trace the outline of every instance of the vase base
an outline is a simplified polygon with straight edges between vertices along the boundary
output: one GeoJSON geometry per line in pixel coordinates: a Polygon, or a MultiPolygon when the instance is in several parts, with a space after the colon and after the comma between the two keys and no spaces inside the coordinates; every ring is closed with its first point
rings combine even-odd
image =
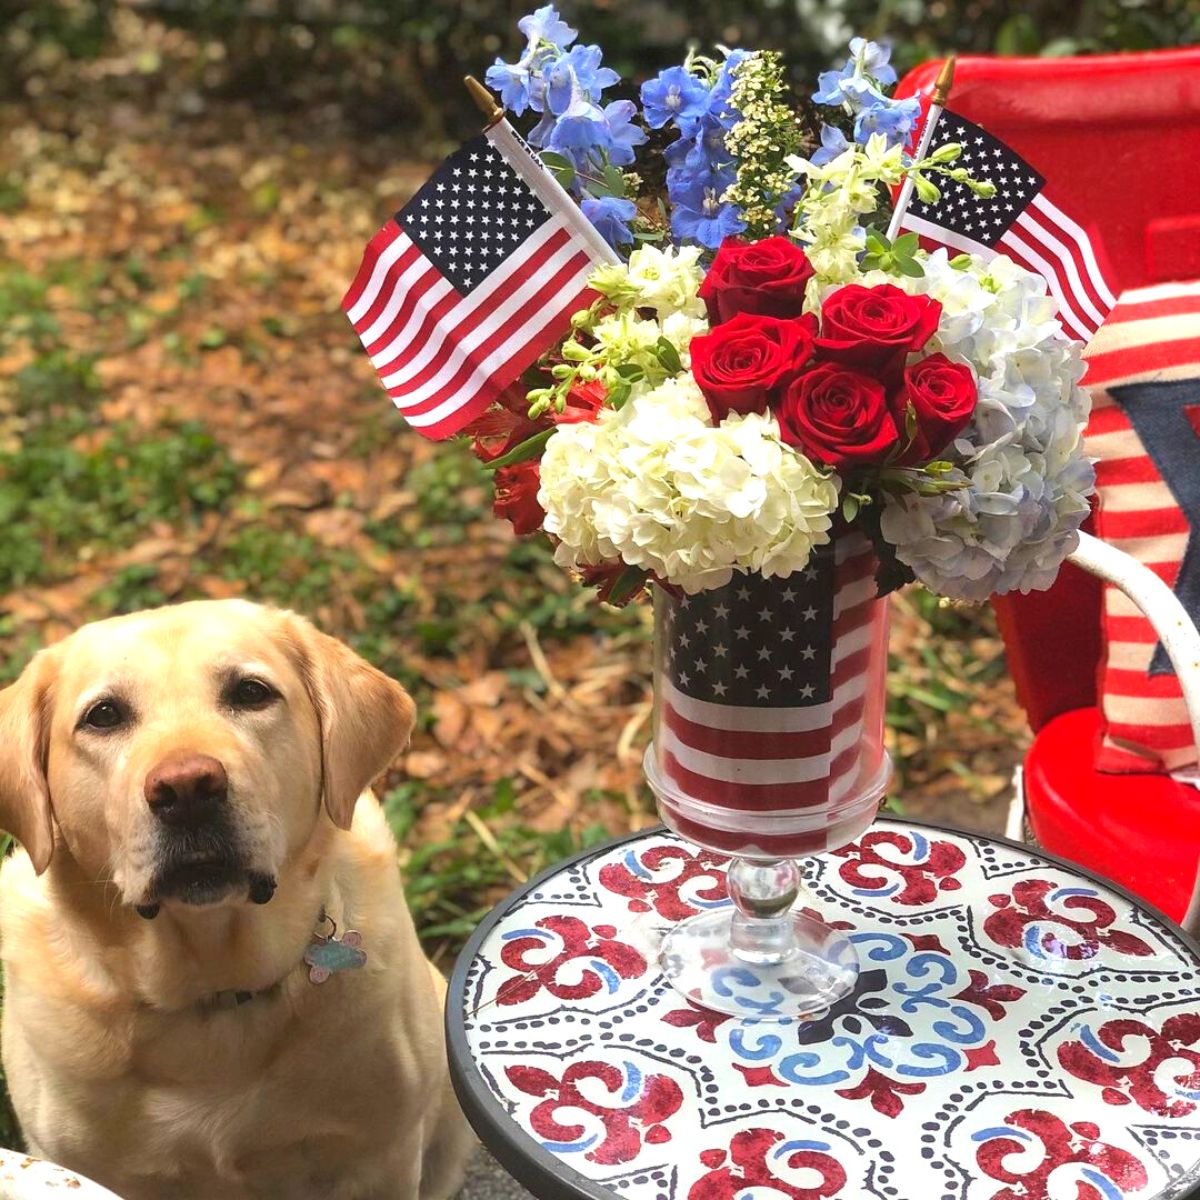
{"type": "Polygon", "coordinates": [[[857,953],[846,935],[811,914],[794,911],[786,915],[781,940],[787,951],[766,961],[753,961],[735,951],[732,944],[733,908],[694,916],[669,929],[661,944],[659,963],[667,980],[692,1003],[708,1009],[750,1020],[806,1019],[823,1011],[854,990],[859,972],[857,953]]]}

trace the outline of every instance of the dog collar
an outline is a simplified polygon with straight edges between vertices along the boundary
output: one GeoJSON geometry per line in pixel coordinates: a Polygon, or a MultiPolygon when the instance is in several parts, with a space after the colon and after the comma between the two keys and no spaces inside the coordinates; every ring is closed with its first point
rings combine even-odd
{"type": "Polygon", "coordinates": [[[337,924],[322,905],[310,941],[299,964],[274,983],[259,991],[249,991],[230,989],[217,992],[201,1001],[201,1007],[210,1010],[224,1010],[236,1008],[251,1001],[278,993],[288,975],[302,967],[307,967],[308,980],[316,985],[324,984],[333,974],[360,968],[367,962],[367,954],[362,948],[362,939],[358,931],[349,928],[339,937],[337,924]]]}

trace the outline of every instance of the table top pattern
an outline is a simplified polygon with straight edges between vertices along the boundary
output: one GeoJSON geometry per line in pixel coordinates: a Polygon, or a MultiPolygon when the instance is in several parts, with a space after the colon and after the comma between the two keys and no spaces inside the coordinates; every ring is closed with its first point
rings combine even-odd
{"type": "Polygon", "coordinates": [[[811,1021],[740,1020],[693,1007],[664,981],[656,965],[656,943],[665,926],[725,903],[724,860],[658,829],[580,857],[530,885],[490,916],[459,963],[448,1019],[455,1083],[481,1138],[543,1200],[618,1196],[636,1200],[747,1200],[773,1193],[791,1200],[1178,1200],[1200,1194],[1200,949],[1166,919],[1143,910],[1124,894],[1031,848],[882,817],[857,843],[809,861],[808,885],[824,918],[850,931],[863,967],[855,994],[811,1021]]]}

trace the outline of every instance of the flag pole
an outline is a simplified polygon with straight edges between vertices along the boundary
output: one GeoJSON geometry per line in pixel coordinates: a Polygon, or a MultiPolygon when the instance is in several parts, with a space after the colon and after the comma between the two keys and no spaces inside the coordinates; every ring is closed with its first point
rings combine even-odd
{"type": "Polygon", "coordinates": [[[504,119],[505,111],[496,101],[492,93],[473,76],[469,74],[462,80],[473,102],[486,119],[485,131],[504,119]]]}
{"type": "Polygon", "coordinates": [[[599,262],[622,263],[621,257],[601,236],[583,214],[575,202],[518,135],[507,120],[504,108],[498,103],[492,93],[473,76],[466,75],[463,82],[475,105],[485,117],[484,135],[499,149],[511,166],[521,174],[525,181],[539,196],[551,211],[570,212],[574,219],[571,223],[573,235],[588,247],[592,257],[599,262]]]}
{"type": "MultiPolygon", "coordinates": [[[[953,82],[956,59],[952,53],[944,63],[936,79],[922,134],[914,157],[919,161],[927,155],[935,128],[947,103],[953,82]]],[[[888,242],[894,242],[899,232],[900,225],[909,205],[914,187],[912,175],[906,175],[896,202],[887,233],[888,242]]]]}

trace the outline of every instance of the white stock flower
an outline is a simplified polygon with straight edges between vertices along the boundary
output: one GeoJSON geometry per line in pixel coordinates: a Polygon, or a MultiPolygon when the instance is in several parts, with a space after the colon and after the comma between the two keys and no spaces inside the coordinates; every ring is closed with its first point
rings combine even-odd
{"type": "Polygon", "coordinates": [[[698,264],[700,247],[658,247],[645,243],[633,251],[628,262],[608,265],[598,268],[589,280],[591,286],[619,307],[653,308],[660,320],[679,312],[692,317],[703,317],[706,308],[697,293],[704,274],[698,264]]]}
{"type": "Polygon", "coordinates": [[[562,426],[548,441],[542,461],[539,500],[546,512],[545,529],[560,540],[555,559],[562,565],[580,567],[615,558],[647,570],[691,593],[726,584],[735,570],[755,570],[769,576],[785,576],[806,566],[813,547],[829,542],[830,515],[837,503],[837,483],[780,440],[778,423],[769,415],[732,416],[714,428],[703,396],[690,376],[682,374],[632,398],[624,408],[595,425],[562,426]]]}

